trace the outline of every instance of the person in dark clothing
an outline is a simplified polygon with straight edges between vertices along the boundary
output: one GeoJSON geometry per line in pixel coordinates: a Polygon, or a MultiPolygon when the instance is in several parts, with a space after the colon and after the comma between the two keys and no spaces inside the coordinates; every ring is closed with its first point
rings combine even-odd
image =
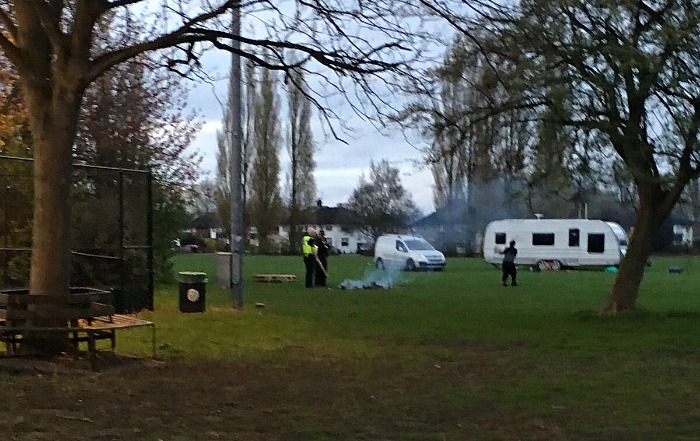
{"type": "Polygon", "coordinates": [[[502,273],[502,284],[504,287],[507,286],[507,280],[510,275],[512,286],[517,286],[517,270],[516,266],[514,262],[517,255],[517,250],[515,246],[516,241],[512,240],[510,242],[510,246],[502,251],[501,250],[501,254],[503,254],[502,273]]]}
{"type": "Polygon", "coordinates": [[[330,247],[325,236],[325,232],[320,229],[317,241],[318,250],[317,253],[318,261],[316,262],[315,275],[315,286],[326,286],[328,266],[328,256],[330,247]]]}
{"type": "Polygon", "coordinates": [[[317,232],[312,228],[308,228],[307,233],[302,240],[303,257],[305,266],[305,284],[306,288],[313,288],[314,275],[317,264],[317,254],[318,250],[317,241],[317,232]]]}

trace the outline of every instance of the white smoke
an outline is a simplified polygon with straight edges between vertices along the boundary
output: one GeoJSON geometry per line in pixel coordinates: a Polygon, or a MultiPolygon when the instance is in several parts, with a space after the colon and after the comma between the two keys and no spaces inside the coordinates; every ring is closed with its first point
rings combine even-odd
{"type": "Polygon", "coordinates": [[[399,282],[402,274],[401,269],[397,268],[389,268],[385,269],[374,269],[366,271],[362,279],[358,280],[354,279],[346,279],[338,286],[342,289],[365,289],[378,288],[389,289],[399,282]]]}

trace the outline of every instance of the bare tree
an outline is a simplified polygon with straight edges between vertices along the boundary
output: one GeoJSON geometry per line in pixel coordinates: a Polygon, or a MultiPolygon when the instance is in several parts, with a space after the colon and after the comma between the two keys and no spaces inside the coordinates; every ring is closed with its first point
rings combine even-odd
{"type": "Polygon", "coordinates": [[[304,210],[312,206],[316,196],[316,187],[314,175],[315,164],[313,134],[311,128],[311,103],[308,98],[308,86],[302,74],[294,71],[289,74],[288,78],[292,85],[289,91],[288,107],[289,115],[289,130],[287,140],[287,146],[290,158],[289,183],[289,231],[290,251],[295,254],[299,251],[302,235],[298,228],[302,222],[301,216],[304,210]]]}
{"type": "Polygon", "coordinates": [[[185,75],[195,74],[203,51],[209,48],[233,51],[265,68],[284,71],[302,68],[310,75],[316,75],[329,86],[328,95],[321,89],[313,97],[326,119],[334,116],[330,107],[324,107],[324,97],[344,92],[352,85],[367,98],[368,109],[378,109],[382,103],[380,89],[372,87],[369,77],[378,78],[388,86],[398,77],[415,72],[407,67],[421,56],[415,41],[429,36],[420,29],[426,3],[420,0],[330,1],[320,2],[249,0],[228,0],[193,2],[170,0],[157,3],[144,0],[113,1],[101,0],[8,0],[0,3],[0,49],[17,70],[34,143],[35,189],[30,290],[32,294],[63,294],[70,288],[69,220],[68,201],[71,185],[71,162],[79,115],[86,88],[113,66],[134,58],[151,67],[161,66],[185,75]],[[236,8],[243,8],[243,17],[260,17],[264,37],[230,35],[228,21],[236,8]],[[94,45],[96,30],[103,24],[122,33],[110,33],[110,42],[105,48],[94,45]],[[296,52],[298,61],[294,66],[286,62],[282,51],[296,52]],[[141,23],[137,39],[127,38],[135,22],[141,23]],[[273,56],[264,60],[257,55],[260,48],[268,48],[273,56]],[[237,51],[231,43],[234,39],[240,41],[244,49],[237,51]]]}
{"type": "MultiPolygon", "coordinates": [[[[518,89],[518,93],[505,95],[493,106],[502,109],[530,108],[536,110],[539,118],[546,116],[585,137],[595,137],[606,142],[595,145],[601,156],[608,155],[608,164],[623,164],[623,174],[628,175],[635,188],[637,207],[636,225],[627,252],[602,313],[611,314],[635,308],[645,265],[651,250],[652,237],[673,209],[687,184],[700,174],[700,28],[699,2],[692,0],[645,1],[554,0],[545,2],[522,2],[518,7],[483,10],[481,28],[483,37],[478,44],[499,67],[496,80],[506,90],[518,89]],[[566,84],[571,93],[553,96],[552,91],[566,84]],[[559,112],[564,105],[568,112],[559,112]]],[[[465,22],[455,19],[458,26],[465,22]]]]}
{"type": "Polygon", "coordinates": [[[376,240],[381,234],[397,231],[407,226],[410,221],[417,219],[420,215],[420,211],[415,204],[411,196],[402,185],[398,169],[391,166],[387,160],[382,160],[377,163],[371,162],[369,181],[362,175],[357,186],[345,206],[356,213],[362,221],[359,229],[366,235],[376,240]]]}
{"type": "MultiPolygon", "coordinates": [[[[229,94],[223,120],[223,129],[217,132],[217,146],[216,203],[218,212],[222,219],[231,219],[231,191],[232,173],[231,169],[234,149],[232,145],[232,134],[235,130],[233,111],[236,105],[232,84],[229,84],[229,94]]],[[[249,194],[249,183],[251,159],[253,154],[252,141],[252,135],[255,131],[255,114],[254,109],[256,97],[255,65],[249,61],[244,63],[245,75],[245,89],[241,102],[242,133],[240,154],[242,163],[240,181],[242,196],[241,206],[244,211],[242,231],[246,231],[249,217],[246,206],[249,194]]],[[[225,229],[230,236],[231,223],[224,221],[225,229]]],[[[235,81],[232,64],[232,71],[230,75],[230,80],[235,81]]]]}
{"type": "MultiPolygon", "coordinates": [[[[231,154],[230,137],[226,135],[228,129],[226,126],[228,118],[224,117],[224,130],[216,132],[217,146],[216,161],[217,165],[215,182],[216,187],[215,198],[217,212],[222,219],[230,219],[231,213],[231,187],[230,158],[231,154]]],[[[230,238],[230,222],[224,222],[224,229],[230,238]]]]}
{"type": "Polygon", "coordinates": [[[280,175],[280,162],[279,153],[281,145],[280,107],[278,92],[278,84],[275,73],[265,69],[260,72],[254,107],[255,122],[252,137],[252,146],[254,153],[251,171],[251,183],[249,204],[250,210],[251,224],[257,228],[260,252],[267,254],[270,250],[269,236],[281,220],[280,211],[282,204],[279,181],[280,175]]]}

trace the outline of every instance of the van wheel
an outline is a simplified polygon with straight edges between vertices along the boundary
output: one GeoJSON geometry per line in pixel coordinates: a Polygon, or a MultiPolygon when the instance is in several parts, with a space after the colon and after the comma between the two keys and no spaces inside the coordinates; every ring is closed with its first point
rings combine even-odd
{"type": "Polygon", "coordinates": [[[562,266],[560,261],[556,260],[555,260],[551,262],[551,269],[554,271],[560,271],[562,266]]]}
{"type": "Polygon", "coordinates": [[[382,270],[386,269],[385,268],[383,261],[381,258],[378,258],[376,261],[375,265],[377,269],[382,270]]]}
{"type": "Polygon", "coordinates": [[[548,265],[547,261],[543,260],[541,260],[537,262],[537,266],[540,271],[545,271],[548,269],[548,265]]]}
{"type": "Polygon", "coordinates": [[[414,271],[416,270],[416,266],[414,261],[411,259],[409,259],[406,263],[406,270],[409,271],[414,271]]]}

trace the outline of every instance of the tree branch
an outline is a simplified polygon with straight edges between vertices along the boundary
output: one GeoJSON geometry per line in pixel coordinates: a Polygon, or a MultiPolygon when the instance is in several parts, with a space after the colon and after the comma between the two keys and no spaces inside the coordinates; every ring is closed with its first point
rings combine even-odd
{"type": "Polygon", "coordinates": [[[13,21],[9,15],[4,9],[0,9],[0,21],[13,39],[16,40],[17,36],[17,30],[15,25],[13,21]]]}
{"type": "Polygon", "coordinates": [[[45,34],[53,48],[55,54],[63,58],[66,54],[66,43],[64,35],[59,28],[61,20],[63,6],[63,2],[58,1],[44,2],[36,2],[34,1],[30,3],[32,9],[38,18],[40,22],[45,34]]]}
{"type": "Polygon", "coordinates": [[[0,47],[3,51],[5,56],[15,65],[20,67],[23,63],[23,59],[21,53],[14,43],[9,40],[4,34],[0,33],[0,47]]]}

